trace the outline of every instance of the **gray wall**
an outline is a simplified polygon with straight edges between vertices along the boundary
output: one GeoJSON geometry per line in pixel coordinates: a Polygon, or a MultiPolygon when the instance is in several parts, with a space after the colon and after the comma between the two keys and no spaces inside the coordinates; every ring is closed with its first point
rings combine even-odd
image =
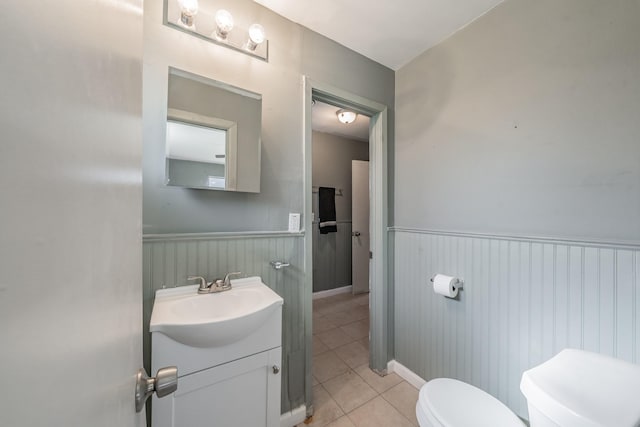
{"type": "Polygon", "coordinates": [[[624,0],[607,1],[587,0],[539,1],[509,0],[440,45],[422,55],[397,72],[396,199],[396,225],[449,230],[640,241],[640,94],[639,2],[624,0]]]}
{"type": "Polygon", "coordinates": [[[466,380],[494,394],[522,416],[528,415],[518,385],[522,371],[548,358],[564,347],[585,348],[640,363],[638,256],[640,246],[640,86],[639,1],[545,0],[536,2],[509,0],[438,46],[421,55],[397,73],[397,111],[394,251],[395,313],[395,358],[426,379],[445,375],[466,380]],[[429,277],[436,272],[462,276],[466,284],[459,301],[437,298],[429,288],[429,277]]]}
{"type": "Polygon", "coordinates": [[[337,233],[319,234],[317,219],[318,207],[318,193],[313,194],[313,210],[316,214],[313,226],[313,292],[332,289],[351,285],[351,204],[352,200],[351,181],[351,160],[369,160],[369,146],[367,142],[353,140],[321,132],[314,131],[312,135],[313,140],[312,155],[312,183],[314,187],[325,186],[343,190],[343,196],[336,196],[336,218],[338,222],[337,233]]]}
{"type": "Polygon", "coordinates": [[[143,221],[144,233],[287,230],[288,212],[303,212],[303,143],[302,76],[306,75],[315,80],[330,84],[392,107],[394,103],[394,72],[271,12],[249,0],[218,1],[215,6],[229,8],[241,27],[244,21],[259,21],[267,29],[270,46],[268,63],[193,37],[162,25],[162,2],[145,2],[144,98],[143,221]],[[164,185],[164,143],[167,96],[167,73],[170,66],[262,94],[262,113],[261,193],[254,194],[172,188],[164,185]]]}
{"type": "MultiPolygon", "coordinates": [[[[235,233],[235,238],[246,238],[241,232],[258,232],[287,230],[288,212],[303,212],[303,139],[303,76],[326,83],[389,106],[391,110],[389,146],[393,147],[394,72],[298,25],[293,23],[249,0],[217,1],[215,7],[226,8],[233,13],[238,25],[246,27],[254,20],[266,27],[270,45],[268,63],[193,37],[162,25],[162,2],[145,2],[144,24],[145,42],[143,84],[143,230],[145,234],[220,232],[235,233]],[[164,186],[164,150],[168,70],[170,66],[254,92],[262,94],[261,193],[255,194],[184,189],[164,186]]],[[[248,255],[240,245],[230,253],[214,245],[206,252],[211,259],[220,256],[230,257],[226,264],[197,264],[178,270],[181,276],[174,279],[178,285],[183,284],[183,276],[187,274],[207,275],[210,279],[236,267],[248,274],[264,273],[253,266],[259,264],[264,268],[272,260],[290,261],[295,275],[285,297],[285,303],[291,311],[284,319],[284,328],[294,328],[304,334],[304,323],[311,321],[310,303],[306,304],[302,295],[310,295],[310,290],[304,290],[303,245],[297,244],[293,252],[284,254],[278,244],[256,252],[252,264],[245,264],[242,260],[248,255]]],[[[300,336],[285,335],[283,354],[283,372],[295,372],[283,380],[283,410],[294,408],[304,401],[305,375],[300,375],[300,369],[310,378],[310,366],[304,366],[304,341],[296,341],[300,336]]],[[[145,285],[154,289],[163,284],[151,275],[152,271],[145,258],[143,278],[145,285]]],[[[152,301],[147,292],[144,306],[145,314],[151,309],[152,301]]],[[[201,241],[201,234],[182,238],[191,243],[201,241]]],[[[279,285],[267,276],[264,282],[280,291],[279,285]]],[[[159,262],[168,265],[175,261],[170,254],[159,262]]],[[[194,256],[188,251],[186,263],[194,256]]]]}

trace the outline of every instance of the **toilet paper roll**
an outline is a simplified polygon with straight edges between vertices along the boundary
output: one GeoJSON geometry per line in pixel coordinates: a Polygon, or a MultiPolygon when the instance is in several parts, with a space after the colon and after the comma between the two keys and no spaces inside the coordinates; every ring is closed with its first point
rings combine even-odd
{"type": "Polygon", "coordinates": [[[445,275],[441,274],[436,274],[433,280],[433,284],[434,292],[449,298],[454,298],[457,296],[459,289],[458,282],[459,282],[458,278],[445,275]]]}

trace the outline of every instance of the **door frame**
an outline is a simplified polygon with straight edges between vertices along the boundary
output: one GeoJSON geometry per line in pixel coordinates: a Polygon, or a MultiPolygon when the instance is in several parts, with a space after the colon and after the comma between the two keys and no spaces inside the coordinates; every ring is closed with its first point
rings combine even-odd
{"type": "Polygon", "coordinates": [[[369,177],[370,191],[370,244],[373,255],[370,265],[370,354],[369,365],[374,371],[384,374],[389,360],[390,330],[390,311],[388,294],[388,235],[387,202],[388,110],[387,106],[325,83],[319,82],[304,75],[303,82],[304,176],[303,182],[304,200],[304,263],[305,279],[303,297],[305,320],[305,399],[308,415],[312,414],[312,376],[311,372],[312,356],[312,300],[313,270],[312,243],[312,100],[315,99],[345,108],[350,108],[357,112],[370,116],[369,149],[370,173],[369,177]]]}

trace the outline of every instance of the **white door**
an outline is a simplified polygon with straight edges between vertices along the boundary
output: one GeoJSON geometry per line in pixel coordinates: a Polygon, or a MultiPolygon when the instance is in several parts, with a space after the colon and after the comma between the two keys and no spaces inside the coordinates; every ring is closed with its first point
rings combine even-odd
{"type": "Polygon", "coordinates": [[[369,161],[364,161],[352,160],[352,290],[354,294],[369,292],[369,261],[370,241],[369,218],[369,161]]]}
{"type": "Polygon", "coordinates": [[[63,0],[34,2],[3,0],[0,18],[0,39],[2,82],[0,93],[0,295],[0,426],[78,426],[131,427],[144,425],[144,413],[137,414],[134,406],[135,374],[142,365],[141,210],[141,156],[142,0],[92,1],[63,0]]]}

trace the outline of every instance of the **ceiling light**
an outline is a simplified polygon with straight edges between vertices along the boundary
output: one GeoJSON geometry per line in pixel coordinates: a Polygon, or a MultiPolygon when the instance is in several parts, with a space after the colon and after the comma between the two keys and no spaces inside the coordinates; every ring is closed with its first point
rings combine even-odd
{"type": "Polygon", "coordinates": [[[263,26],[259,24],[252,24],[249,28],[248,32],[249,34],[249,39],[247,42],[247,49],[254,52],[258,45],[265,41],[265,31],[263,26]]]}
{"type": "Polygon", "coordinates": [[[220,40],[226,40],[229,32],[234,28],[234,22],[232,14],[226,10],[220,8],[217,12],[215,16],[216,27],[215,36],[220,40]]]}
{"type": "Polygon", "coordinates": [[[341,123],[348,124],[352,123],[356,120],[357,116],[357,113],[351,110],[345,109],[341,109],[336,112],[338,119],[341,123]]]}
{"type": "Polygon", "coordinates": [[[194,23],[194,17],[198,11],[198,0],[178,0],[179,5],[181,10],[181,15],[179,24],[187,28],[195,30],[194,23]]]}

